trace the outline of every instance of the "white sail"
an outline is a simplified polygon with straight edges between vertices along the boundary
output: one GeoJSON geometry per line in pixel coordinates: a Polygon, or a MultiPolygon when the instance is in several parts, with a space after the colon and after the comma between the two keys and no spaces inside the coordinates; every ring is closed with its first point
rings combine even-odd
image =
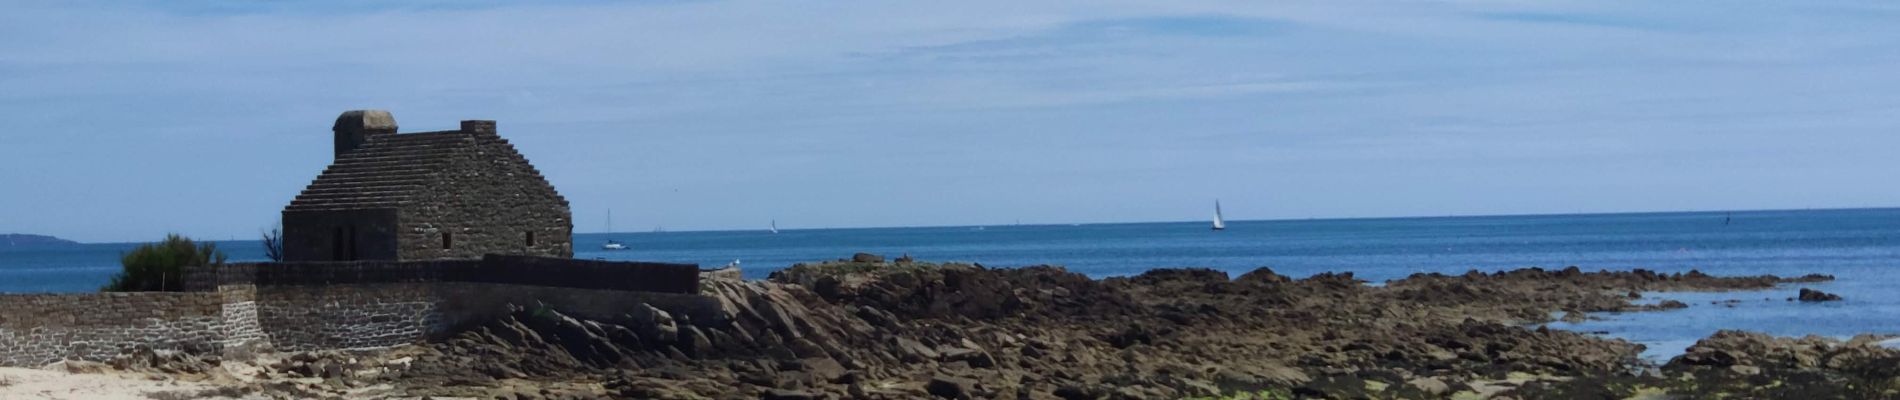
{"type": "Polygon", "coordinates": [[[1221,230],[1225,229],[1225,225],[1218,200],[1215,203],[1215,213],[1212,224],[1212,229],[1217,230],[1221,230]]]}
{"type": "Polygon", "coordinates": [[[771,223],[770,228],[770,233],[776,234],[780,232],[779,231],[776,227],[776,222],[774,219],[771,223]]]}
{"type": "MultiPolygon", "coordinates": [[[[610,238],[602,245],[602,250],[621,250],[625,249],[625,245],[617,241],[610,238]]],[[[611,209],[607,210],[606,233],[610,235],[613,234],[611,209]]]]}

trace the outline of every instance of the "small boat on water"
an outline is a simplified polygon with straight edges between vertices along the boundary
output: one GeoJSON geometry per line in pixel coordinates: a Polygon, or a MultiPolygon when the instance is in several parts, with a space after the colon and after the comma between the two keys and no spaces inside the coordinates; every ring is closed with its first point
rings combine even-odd
{"type": "MultiPolygon", "coordinates": [[[[622,243],[612,239],[608,239],[601,247],[604,250],[625,250],[626,246],[622,243]]],[[[613,234],[611,209],[607,211],[606,233],[613,234]]]]}
{"type": "Polygon", "coordinates": [[[1219,201],[1216,199],[1214,207],[1215,209],[1212,224],[1212,230],[1217,231],[1225,230],[1225,223],[1223,218],[1219,201]]]}
{"type": "Polygon", "coordinates": [[[776,226],[776,221],[772,219],[771,224],[769,229],[771,234],[778,234],[779,232],[778,228],[776,226]]]}

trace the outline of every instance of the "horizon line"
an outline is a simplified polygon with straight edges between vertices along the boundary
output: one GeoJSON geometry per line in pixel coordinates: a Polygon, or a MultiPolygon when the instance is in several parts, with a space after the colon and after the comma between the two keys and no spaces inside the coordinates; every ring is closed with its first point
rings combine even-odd
{"type": "MultiPolygon", "coordinates": [[[[1540,213],[1443,215],[1332,217],[1283,218],[1232,220],[1227,222],[1338,221],[1377,220],[1434,219],[1521,217],[1593,216],[1716,213],[1755,213],[1772,212],[1885,210],[1900,209],[1900,206],[1874,206],[1867,207],[1788,208],[1768,209],[1644,211],[1540,213]]],[[[1015,226],[1062,226],[1156,224],[1207,222],[1199,220],[1175,220],[1167,221],[1075,222],[1071,223],[989,224],[892,226],[861,226],[794,228],[779,227],[779,231],[824,230],[852,230],[998,227],[1015,226]]],[[[574,232],[574,235],[676,233],[740,232],[765,231],[767,229],[704,229],[700,230],[669,230],[662,232],[629,231],[617,232],[574,232]]],[[[206,239],[194,238],[195,241],[216,242],[256,242],[256,239],[206,239]]],[[[148,241],[75,242],[79,244],[129,244],[152,243],[148,241]]],[[[33,233],[11,232],[15,234],[39,235],[33,233]]]]}
{"type": "MultiPolygon", "coordinates": [[[[1473,214],[1394,216],[1326,217],[1255,219],[1235,220],[1226,220],[1230,222],[1326,221],[1421,219],[1449,219],[1472,218],[1588,216],[1716,213],[1752,213],[1806,211],[1900,210],[1900,206],[1868,206],[1861,207],[1785,208],[1719,210],[1633,211],[1595,212],[1473,214]]],[[[884,226],[858,226],[795,228],[778,227],[778,231],[813,230],[859,230],[882,229],[951,228],[1026,226],[1059,226],[1155,224],[1208,222],[1201,220],[1174,220],[1168,221],[1073,222],[1054,222],[1015,224],[1009,223],[991,224],[938,225],[884,226]]],[[[708,232],[747,232],[768,230],[760,229],[667,230],[660,232],[636,231],[610,232],[575,232],[574,235],[591,234],[703,233],[708,232]]]]}

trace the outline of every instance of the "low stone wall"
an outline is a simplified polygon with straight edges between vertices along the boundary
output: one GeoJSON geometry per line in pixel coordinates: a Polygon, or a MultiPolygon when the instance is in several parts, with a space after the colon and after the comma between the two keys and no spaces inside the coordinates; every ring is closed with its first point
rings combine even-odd
{"type": "Polygon", "coordinates": [[[429,284],[400,283],[396,284],[360,284],[325,286],[290,286],[258,288],[257,307],[261,329],[275,349],[291,351],[375,348],[414,343],[441,328],[438,300],[429,284]]]}
{"type": "Polygon", "coordinates": [[[497,283],[553,287],[689,294],[699,293],[700,272],[697,265],[594,260],[564,259],[524,256],[487,255],[474,270],[462,270],[463,274],[451,274],[450,279],[463,282],[497,283]]]}
{"type": "Polygon", "coordinates": [[[187,292],[0,295],[0,366],[38,366],[65,359],[104,360],[139,346],[238,357],[264,348],[288,351],[378,348],[414,343],[508,314],[511,306],[553,307],[578,316],[618,322],[642,303],[688,318],[703,320],[723,316],[716,301],[697,294],[699,279],[696,265],[594,261],[494,255],[482,260],[403,262],[386,261],[242,264],[188,270],[187,292]]]}
{"type": "Polygon", "coordinates": [[[264,332],[260,320],[259,308],[256,299],[256,288],[252,285],[228,285],[219,288],[218,293],[222,300],[223,338],[222,344],[228,356],[241,359],[241,354],[246,351],[271,348],[270,337],[264,332]]]}
{"type": "Polygon", "coordinates": [[[637,306],[644,304],[696,321],[713,321],[725,315],[716,300],[706,296],[670,293],[566,288],[526,285],[474,283],[433,284],[441,307],[443,328],[451,332],[472,324],[477,324],[507,315],[510,305],[533,307],[544,305],[574,316],[607,322],[624,322],[629,318],[627,314],[637,306]]]}
{"type": "Polygon", "coordinates": [[[222,349],[225,332],[224,300],[219,293],[191,292],[178,293],[158,292],[66,294],[16,294],[0,295],[0,366],[38,366],[66,359],[102,361],[137,347],[195,352],[214,352],[222,349]]]}
{"type": "Polygon", "coordinates": [[[357,349],[387,347],[413,343],[451,333],[507,315],[511,306],[532,307],[548,306],[576,316],[609,321],[626,320],[628,311],[643,303],[696,320],[709,320],[722,315],[716,302],[706,296],[644,292],[564,288],[506,284],[445,282],[262,287],[257,289],[258,321],[270,344],[278,350],[357,349]]]}
{"type": "Polygon", "coordinates": [[[311,262],[281,263],[242,263],[213,268],[209,267],[192,268],[187,271],[186,286],[188,290],[207,291],[226,285],[251,284],[259,287],[427,282],[476,282],[571,288],[689,294],[698,293],[700,274],[697,265],[664,263],[570,259],[527,256],[490,255],[478,260],[311,262]]]}

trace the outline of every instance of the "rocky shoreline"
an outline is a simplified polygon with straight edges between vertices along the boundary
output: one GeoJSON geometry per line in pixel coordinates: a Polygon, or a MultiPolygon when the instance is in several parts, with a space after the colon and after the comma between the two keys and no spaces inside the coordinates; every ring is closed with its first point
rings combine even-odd
{"type": "Polygon", "coordinates": [[[721,301],[727,318],[699,322],[650,307],[632,310],[618,321],[588,321],[537,305],[521,305],[513,315],[425,344],[375,352],[274,355],[222,368],[164,366],[188,362],[148,356],[119,369],[218,382],[224,395],[271,397],[453,397],[519,399],[668,398],[891,398],[1131,399],[1217,397],[1246,393],[1293,398],[1627,398],[1645,395],[1758,398],[1891,398],[1900,392],[1900,352],[1874,344],[1884,338],[1865,336],[1847,342],[1818,338],[1791,339],[1725,330],[1661,366],[1638,358],[1642,345],[1539,325],[1592,312],[1653,310],[1687,306],[1681,303],[1635,304],[1642,292],[1756,290],[1832,277],[1718,277],[1705,274],[1524,269],[1497,273],[1419,274],[1374,287],[1346,272],[1293,279],[1263,268],[1236,277],[1206,269],[1159,269],[1136,276],[1096,280],[1055,267],[1002,268],[861,258],[795,266],[761,281],[707,280],[703,292],[721,301]]]}

